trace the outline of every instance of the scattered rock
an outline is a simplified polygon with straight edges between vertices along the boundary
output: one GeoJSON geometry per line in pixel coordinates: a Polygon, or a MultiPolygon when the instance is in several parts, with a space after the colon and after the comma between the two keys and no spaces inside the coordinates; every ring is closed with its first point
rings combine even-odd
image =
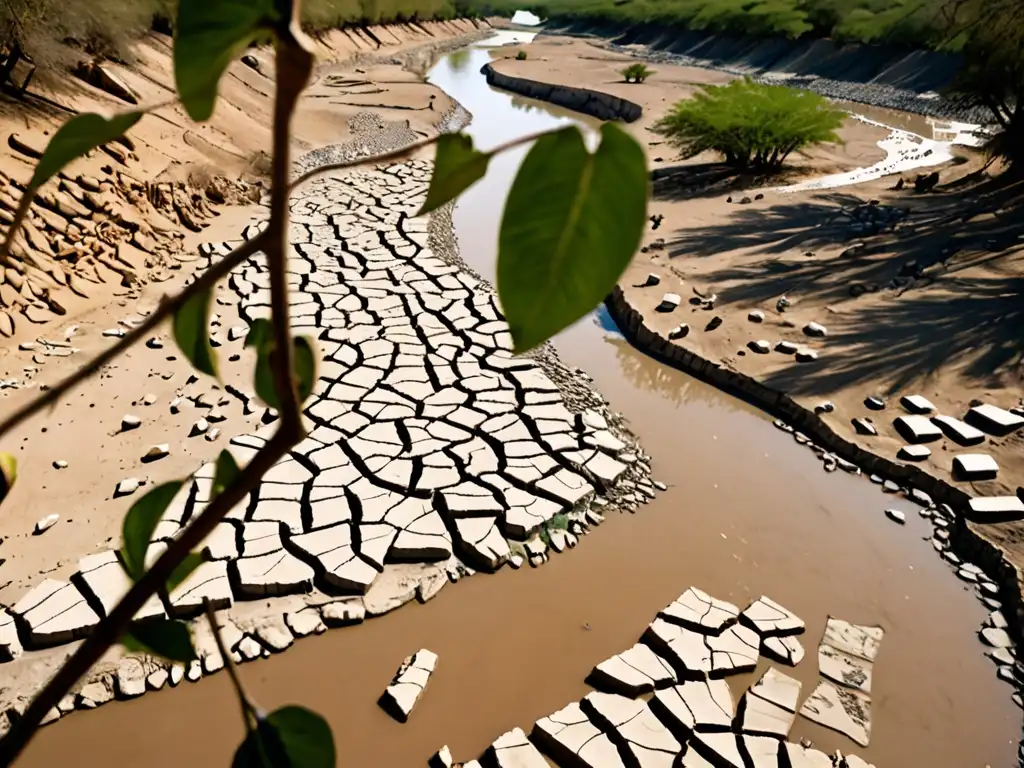
{"type": "Polygon", "coordinates": [[[803,332],[808,336],[820,338],[828,336],[826,327],[816,322],[810,322],[804,327],[803,332]]]}
{"type": "Polygon", "coordinates": [[[34,528],[33,535],[39,535],[45,532],[54,526],[59,520],[59,514],[53,513],[38,520],[34,528]]]}
{"type": "Polygon", "coordinates": [[[121,424],[121,431],[128,431],[139,427],[142,423],[140,418],[134,415],[129,414],[124,416],[123,416],[121,424]]]}
{"type": "Polygon", "coordinates": [[[756,353],[761,354],[769,354],[771,350],[771,344],[766,340],[756,340],[748,343],[748,348],[749,348],[756,353]]]}
{"type": "Polygon", "coordinates": [[[909,461],[921,461],[928,458],[932,452],[928,447],[921,445],[907,445],[901,447],[897,455],[897,458],[909,461]]]}
{"type": "Polygon", "coordinates": [[[133,494],[143,484],[138,478],[126,478],[118,483],[116,487],[114,496],[117,497],[129,495],[133,494]]]}
{"type": "Polygon", "coordinates": [[[141,460],[146,463],[158,460],[169,455],[169,444],[158,444],[149,448],[149,449],[143,456],[141,460]]]}
{"type": "Polygon", "coordinates": [[[865,406],[871,410],[882,410],[886,407],[886,403],[882,398],[875,396],[868,396],[864,402],[865,406]]]}
{"type": "Polygon", "coordinates": [[[206,419],[200,417],[192,426],[189,436],[191,437],[205,434],[209,428],[209,424],[206,419]]]}
{"type": "Polygon", "coordinates": [[[779,340],[775,345],[775,351],[784,354],[794,354],[798,351],[798,347],[795,343],[783,340],[779,340]]]}
{"type": "Polygon", "coordinates": [[[983,642],[992,647],[997,648],[1011,648],[1013,643],[1006,630],[993,627],[985,627],[980,630],[980,636],[983,642]]]}
{"type": "Polygon", "coordinates": [[[898,416],[893,423],[896,430],[908,443],[914,444],[936,440],[942,438],[942,431],[926,417],[921,415],[898,416]]]}
{"type": "Polygon", "coordinates": [[[654,310],[661,313],[668,313],[673,311],[677,308],[681,301],[681,297],[677,294],[673,293],[666,293],[662,298],[661,302],[654,310]]]}
{"type": "Polygon", "coordinates": [[[436,667],[437,656],[428,650],[422,649],[413,655],[406,658],[379,701],[379,705],[400,722],[406,722],[436,667]]]}
{"type": "Polygon", "coordinates": [[[995,460],[988,454],[961,454],[953,458],[953,475],[954,479],[966,481],[973,481],[993,479],[997,476],[998,466],[995,460]]]}
{"type": "Polygon", "coordinates": [[[934,404],[926,398],[920,395],[909,395],[901,398],[900,403],[909,414],[927,414],[933,412],[935,408],[934,404]]]}
{"type": "Polygon", "coordinates": [[[756,323],[761,323],[764,321],[765,317],[764,313],[759,310],[754,310],[748,313],[748,321],[756,323]]]}
{"type": "Polygon", "coordinates": [[[877,430],[871,422],[862,418],[853,418],[851,422],[857,434],[868,436],[877,436],[877,430]]]}

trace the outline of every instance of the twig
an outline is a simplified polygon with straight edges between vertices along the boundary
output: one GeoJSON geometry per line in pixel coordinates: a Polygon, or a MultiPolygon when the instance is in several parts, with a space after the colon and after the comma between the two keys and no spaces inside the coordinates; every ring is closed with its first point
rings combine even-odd
{"type": "Polygon", "coordinates": [[[170,545],[149,571],[142,576],[112,611],[97,626],[36,696],[20,718],[15,721],[7,735],[0,742],[0,766],[10,766],[35,735],[42,720],[103,655],[109,647],[119,642],[135,615],[152,596],[165,587],[167,580],[181,561],[204,541],[216,525],[260,480],[265,473],[286,453],[293,443],[279,430],[240,473],[234,482],[219,495],[170,545]]]}
{"type": "Polygon", "coordinates": [[[243,720],[248,733],[255,729],[257,720],[256,709],[249,698],[240,680],[234,661],[224,643],[213,607],[208,598],[204,598],[204,609],[219,652],[222,658],[239,701],[243,720]]]}
{"type": "MultiPolygon", "coordinates": [[[[307,171],[291,182],[288,192],[294,192],[296,188],[313,179],[336,171],[364,165],[375,164],[404,159],[414,152],[438,142],[443,133],[415,141],[401,148],[381,154],[347,160],[319,166],[307,171]]],[[[498,145],[484,153],[492,156],[534,141],[553,131],[545,130],[528,134],[498,145]]]]}
{"type": "MultiPolygon", "coordinates": [[[[271,361],[281,420],[279,431],[298,441],[302,437],[303,429],[300,404],[295,384],[293,360],[294,353],[289,316],[289,290],[287,269],[288,251],[290,140],[291,123],[297,102],[312,72],[315,57],[304,46],[296,15],[286,29],[279,29],[276,52],[276,91],[273,121],[273,156],[270,219],[266,230],[267,240],[265,249],[270,275],[270,287],[274,342],[271,361]]],[[[298,2],[294,7],[297,14],[298,2]]]]}
{"type": "Polygon", "coordinates": [[[114,345],[104,351],[52,388],[19,409],[0,423],[0,437],[25,420],[59,400],[65,393],[84,380],[90,377],[103,366],[120,355],[129,347],[156,328],[164,319],[171,315],[196,293],[211,287],[247,258],[264,248],[265,241],[264,232],[245,243],[213,265],[194,282],[174,297],[165,297],[155,311],[140,325],[130,331],[114,345]]]}

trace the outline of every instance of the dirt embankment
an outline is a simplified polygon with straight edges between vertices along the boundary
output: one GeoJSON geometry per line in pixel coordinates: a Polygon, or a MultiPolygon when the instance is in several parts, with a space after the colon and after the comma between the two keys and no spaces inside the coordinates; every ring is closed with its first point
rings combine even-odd
{"type": "MultiPolygon", "coordinates": [[[[209,123],[193,125],[179,106],[173,104],[153,110],[122,140],[106,145],[70,166],[36,196],[28,221],[0,275],[0,334],[18,343],[35,339],[46,322],[107,303],[114,294],[131,296],[147,284],[169,280],[181,266],[185,234],[200,232],[215,218],[217,205],[257,200],[270,149],[269,123],[273,93],[273,60],[270,51],[252,50],[243,62],[234,62],[223,79],[218,107],[209,123]]],[[[0,100],[0,132],[7,138],[0,156],[0,223],[8,225],[26,182],[53,132],[72,114],[89,111],[112,112],[173,101],[172,40],[166,35],[151,33],[134,45],[132,62],[93,64],[87,79],[69,75],[57,90],[33,86],[23,100],[0,100]]],[[[294,124],[294,149],[298,152],[348,139],[346,117],[363,107],[374,107],[419,125],[431,125],[432,117],[448,108],[444,95],[424,88],[415,75],[395,65],[385,84],[376,83],[357,65],[350,76],[318,74],[302,102],[294,124]]],[[[335,31],[316,41],[321,67],[340,61],[369,61],[383,53],[400,56],[422,46],[433,48],[478,30],[472,22],[456,21],[335,31]]]]}

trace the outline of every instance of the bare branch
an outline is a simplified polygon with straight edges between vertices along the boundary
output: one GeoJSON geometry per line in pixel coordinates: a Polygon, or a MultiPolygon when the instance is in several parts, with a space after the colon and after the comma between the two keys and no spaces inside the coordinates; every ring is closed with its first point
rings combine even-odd
{"type": "Polygon", "coordinates": [[[155,311],[140,325],[130,331],[115,344],[101,353],[68,377],[0,422],[0,438],[28,418],[56,402],[72,388],[97,372],[100,368],[119,356],[128,348],[152,331],[165,319],[171,315],[195,294],[211,287],[247,258],[264,248],[266,237],[262,234],[245,243],[213,265],[194,282],[177,295],[170,298],[165,297],[155,311]]]}
{"type": "Polygon", "coordinates": [[[239,474],[235,481],[227,488],[173,541],[165,552],[83,642],[37,695],[0,743],[0,765],[11,765],[35,735],[42,720],[105,653],[108,648],[119,642],[135,615],[151,597],[163,588],[174,570],[186,556],[201,545],[219,521],[257,485],[264,474],[286,453],[293,443],[288,436],[278,431],[239,474]]]}

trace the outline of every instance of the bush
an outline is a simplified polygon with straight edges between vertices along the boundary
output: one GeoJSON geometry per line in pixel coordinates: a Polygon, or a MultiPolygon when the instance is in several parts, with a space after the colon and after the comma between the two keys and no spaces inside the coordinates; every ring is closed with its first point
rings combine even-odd
{"type": "Polygon", "coordinates": [[[631,82],[641,83],[654,74],[654,71],[649,69],[644,63],[636,63],[628,66],[620,71],[627,83],[631,82]]]}
{"type": "Polygon", "coordinates": [[[520,50],[517,54],[515,58],[520,61],[525,60],[528,58],[526,51],[520,50]]]}
{"type": "Polygon", "coordinates": [[[721,153],[729,164],[739,168],[774,169],[780,167],[791,153],[816,144],[841,142],[836,132],[845,118],[845,112],[831,108],[823,97],[806,91],[779,86],[762,85],[745,78],[723,86],[706,86],[693,98],[678,102],[667,115],[655,124],[654,131],[664,136],[688,158],[710,150],[721,153]]]}

